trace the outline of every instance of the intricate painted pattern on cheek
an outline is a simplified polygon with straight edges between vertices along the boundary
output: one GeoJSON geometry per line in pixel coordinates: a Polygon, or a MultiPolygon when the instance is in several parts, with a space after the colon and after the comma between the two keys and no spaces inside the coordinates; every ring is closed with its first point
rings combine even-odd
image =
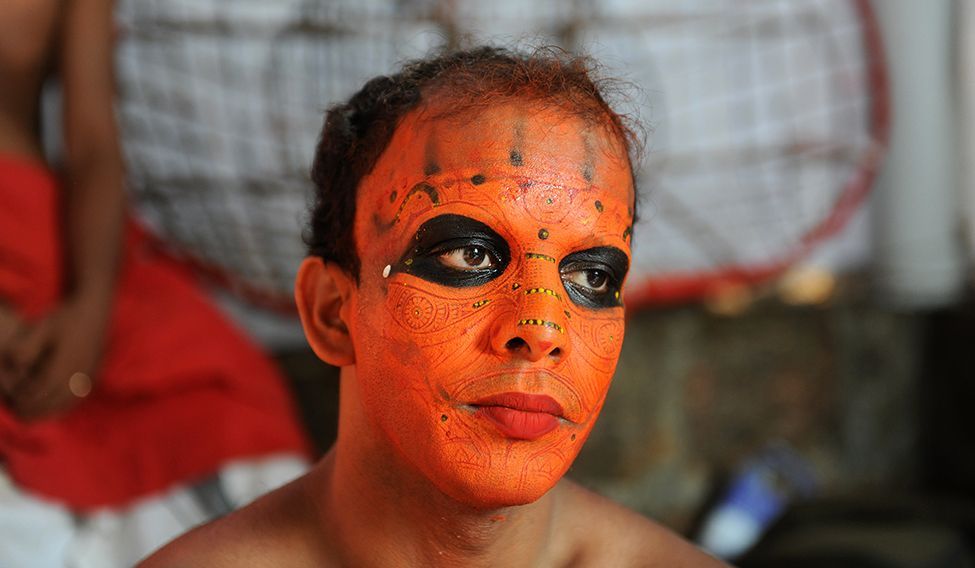
{"type": "Polygon", "coordinates": [[[461,365],[453,360],[467,361],[471,365],[477,363],[484,350],[475,348],[474,344],[480,339],[485,320],[497,306],[506,304],[505,298],[498,295],[496,290],[467,290],[451,289],[452,295],[435,293],[433,284],[428,286],[419,281],[415,285],[395,280],[389,284],[386,304],[390,315],[401,331],[402,338],[422,350],[424,360],[430,365],[445,369],[445,365],[452,368],[461,365]]]}
{"type": "Polygon", "coordinates": [[[624,331],[624,323],[621,316],[612,318],[578,318],[575,322],[572,329],[577,345],[583,347],[584,352],[579,357],[595,370],[605,372],[607,365],[615,365],[622,343],[624,331]]]}
{"type": "MultiPolygon", "coordinates": [[[[449,463],[477,472],[488,470],[492,467],[492,453],[488,442],[483,435],[479,433],[463,420],[456,420],[448,418],[447,420],[441,420],[439,431],[442,441],[443,454],[449,463]]],[[[442,417],[448,417],[445,413],[442,417]]]]}
{"type": "Polygon", "coordinates": [[[596,328],[594,340],[595,346],[604,358],[616,360],[622,344],[623,334],[623,324],[620,322],[608,322],[601,325],[596,328]]]}
{"type": "Polygon", "coordinates": [[[438,295],[429,290],[398,282],[390,282],[387,304],[390,308],[393,320],[409,333],[425,334],[418,343],[425,344],[439,340],[447,340],[447,337],[437,338],[476,310],[471,303],[469,310],[463,309],[461,300],[438,295]]]}
{"type": "Polygon", "coordinates": [[[403,326],[414,332],[422,331],[430,326],[437,318],[439,311],[441,319],[445,319],[445,314],[449,309],[446,305],[435,306],[431,300],[421,294],[414,294],[405,297],[402,301],[398,303],[396,311],[397,319],[403,326]]]}
{"type": "Polygon", "coordinates": [[[518,483],[523,487],[541,481],[547,484],[554,485],[565,473],[582,444],[576,442],[576,433],[564,433],[537,451],[529,455],[522,465],[518,483]]]}

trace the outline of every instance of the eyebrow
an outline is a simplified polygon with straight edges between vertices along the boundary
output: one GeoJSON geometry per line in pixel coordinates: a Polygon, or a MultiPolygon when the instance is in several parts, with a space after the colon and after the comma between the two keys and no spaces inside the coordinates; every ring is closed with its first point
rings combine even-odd
{"type": "Polygon", "coordinates": [[[423,193],[427,195],[434,207],[439,206],[440,202],[439,194],[436,188],[424,181],[416,184],[404,195],[395,215],[390,225],[398,222],[401,214],[412,197],[418,193],[423,193]]]}

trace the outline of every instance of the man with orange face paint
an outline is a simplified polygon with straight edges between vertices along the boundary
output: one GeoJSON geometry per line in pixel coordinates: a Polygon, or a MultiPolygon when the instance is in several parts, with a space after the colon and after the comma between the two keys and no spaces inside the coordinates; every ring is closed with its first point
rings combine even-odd
{"type": "Polygon", "coordinates": [[[709,566],[721,564],[661,527],[562,479],[595,423],[610,384],[623,339],[624,313],[621,291],[629,263],[635,194],[630,155],[633,136],[590,78],[588,61],[550,52],[526,55],[493,48],[481,48],[414,62],[394,76],[373,79],[347,103],[329,110],[312,173],[318,192],[310,230],[310,252],[297,277],[296,296],[307,338],[319,357],[342,368],[339,433],[336,444],[311,473],[246,508],[182,537],[150,559],[146,565],[469,566],[709,566]]]}

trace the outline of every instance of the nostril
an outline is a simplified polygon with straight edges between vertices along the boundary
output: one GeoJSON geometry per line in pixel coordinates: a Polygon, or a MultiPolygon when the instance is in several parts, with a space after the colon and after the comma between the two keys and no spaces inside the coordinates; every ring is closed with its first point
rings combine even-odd
{"type": "Polygon", "coordinates": [[[561,348],[556,347],[548,354],[552,357],[559,358],[562,354],[561,348]]]}
{"type": "Polygon", "coordinates": [[[525,340],[519,337],[515,337],[506,342],[505,347],[507,349],[510,351],[517,351],[528,346],[525,340]]]}

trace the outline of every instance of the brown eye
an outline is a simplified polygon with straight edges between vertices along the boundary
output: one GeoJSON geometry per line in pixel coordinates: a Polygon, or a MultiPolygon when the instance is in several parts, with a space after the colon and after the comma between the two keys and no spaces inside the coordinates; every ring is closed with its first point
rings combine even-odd
{"type": "Polygon", "coordinates": [[[587,284],[594,289],[605,289],[608,278],[605,272],[597,270],[587,270],[586,273],[587,284]]]}
{"type": "Polygon", "coordinates": [[[464,271],[477,270],[491,268],[495,266],[495,262],[490,253],[483,247],[474,245],[454,249],[441,253],[439,256],[440,263],[450,268],[464,271]]]}
{"type": "Polygon", "coordinates": [[[563,276],[566,280],[576,285],[590,290],[595,293],[603,293],[608,291],[609,285],[609,279],[607,273],[601,270],[595,269],[585,269],[567,273],[563,276]]]}

